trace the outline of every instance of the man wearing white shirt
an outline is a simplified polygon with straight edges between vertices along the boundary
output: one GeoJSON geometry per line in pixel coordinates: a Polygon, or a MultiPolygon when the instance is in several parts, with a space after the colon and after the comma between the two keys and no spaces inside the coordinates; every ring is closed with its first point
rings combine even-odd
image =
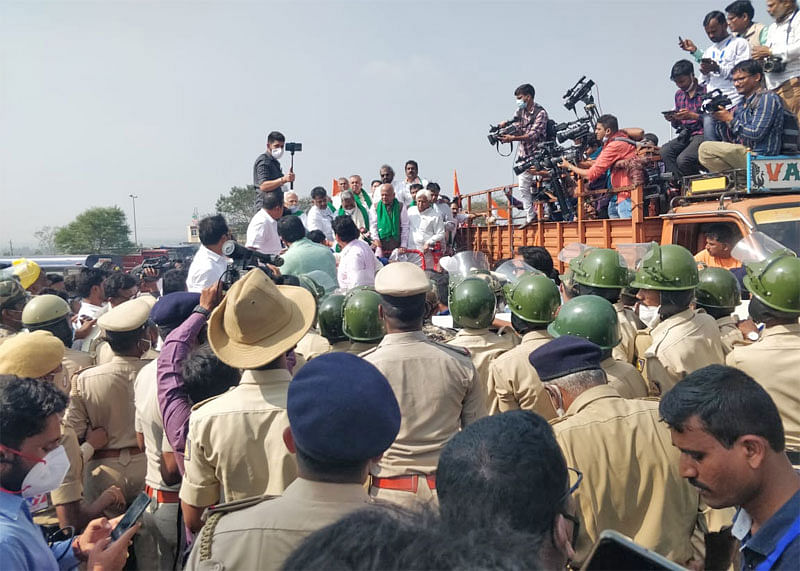
{"type": "Polygon", "coordinates": [[[769,26],[767,33],[766,44],[753,50],[753,57],[761,60],[764,64],[764,58],[771,57],[779,58],[784,68],[780,71],[765,72],[767,88],[772,90],[780,96],[787,108],[800,119],[800,18],[797,18],[798,8],[796,0],[767,0],[767,10],[776,21],[769,26]]]}
{"type": "MultiPolygon", "coordinates": [[[[680,45],[685,51],[690,52],[700,64],[700,70],[702,75],[701,84],[705,85],[708,93],[716,89],[720,89],[724,95],[728,96],[735,107],[742,99],[734,87],[732,77],[733,67],[739,62],[750,59],[750,47],[746,39],[732,36],[729,32],[725,14],[720,11],[712,11],[705,16],[703,23],[707,35],[712,42],[711,46],[702,52],[697,47],[691,40],[683,40],[680,45]]],[[[704,114],[704,140],[709,141],[719,140],[713,127],[714,121],[711,115],[704,114]]]]}
{"type": "Polygon", "coordinates": [[[306,225],[307,231],[320,230],[324,235],[326,240],[329,244],[333,243],[334,237],[332,228],[333,214],[328,205],[328,199],[326,191],[323,187],[313,187],[311,191],[312,206],[307,213],[306,225]]]}
{"type": "MultiPolygon", "coordinates": [[[[103,285],[105,277],[103,272],[96,268],[82,268],[76,280],[76,290],[82,299],[80,307],[77,313],[78,318],[73,322],[73,328],[77,331],[82,330],[82,326],[88,321],[94,321],[108,310],[103,285]]],[[[95,323],[84,337],[75,339],[71,348],[88,352],[92,344],[100,335],[100,328],[95,323]]]]}
{"type": "Polygon", "coordinates": [[[419,190],[416,195],[416,205],[409,208],[408,213],[410,237],[409,243],[411,248],[418,250],[423,253],[427,267],[433,268],[433,262],[432,251],[437,244],[442,244],[445,237],[444,223],[439,212],[432,204],[432,193],[428,190],[419,190]]]}
{"type": "Polygon", "coordinates": [[[251,220],[247,229],[246,247],[264,254],[275,255],[279,254],[282,249],[282,244],[277,231],[277,220],[282,217],[284,208],[283,203],[284,197],[281,189],[263,193],[262,207],[251,220]]]}
{"type": "MultiPolygon", "coordinates": [[[[390,165],[386,164],[381,166],[379,171],[381,184],[390,184],[393,188],[397,199],[401,204],[407,208],[411,205],[412,199],[409,189],[410,183],[407,185],[403,182],[395,179],[395,173],[393,169],[390,165]]],[[[373,204],[377,203],[381,198],[380,185],[373,192],[372,200],[373,204]]]]}
{"type": "Polygon", "coordinates": [[[384,255],[388,257],[394,249],[399,248],[404,249],[408,247],[409,227],[407,208],[396,198],[394,186],[390,183],[383,183],[376,189],[380,200],[374,201],[370,213],[370,235],[376,248],[376,255],[380,257],[384,255]]]}
{"type": "Polygon", "coordinates": [[[198,293],[217,282],[226,270],[229,260],[222,253],[222,247],[225,242],[230,239],[229,229],[225,219],[221,214],[201,219],[198,225],[198,233],[201,245],[195,254],[190,265],[186,281],[187,291],[198,293]]]}
{"type": "Polygon", "coordinates": [[[359,239],[359,232],[349,215],[336,216],[333,225],[336,241],[342,249],[337,274],[340,289],[349,290],[358,286],[374,286],[375,274],[381,266],[371,249],[366,243],[359,239]]]}

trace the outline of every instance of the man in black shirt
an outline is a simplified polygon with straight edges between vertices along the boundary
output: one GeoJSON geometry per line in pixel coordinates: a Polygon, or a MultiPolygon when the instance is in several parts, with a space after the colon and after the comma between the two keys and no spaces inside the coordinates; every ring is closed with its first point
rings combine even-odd
{"type": "Polygon", "coordinates": [[[262,193],[280,189],[284,184],[295,181],[295,174],[291,171],[285,176],[282,171],[279,160],[284,154],[285,137],[281,132],[273,131],[268,135],[266,152],[259,155],[254,165],[254,185],[258,191],[255,206],[256,212],[262,208],[262,193]]]}

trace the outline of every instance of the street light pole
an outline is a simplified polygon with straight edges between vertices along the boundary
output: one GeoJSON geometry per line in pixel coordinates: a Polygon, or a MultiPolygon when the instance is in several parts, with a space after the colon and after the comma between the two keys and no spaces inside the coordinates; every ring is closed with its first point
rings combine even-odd
{"type": "Polygon", "coordinates": [[[134,231],[135,245],[139,246],[138,245],[138,236],[137,229],[136,214],[135,201],[138,197],[137,195],[131,194],[128,196],[132,199],[133,211],[134,231]]]}

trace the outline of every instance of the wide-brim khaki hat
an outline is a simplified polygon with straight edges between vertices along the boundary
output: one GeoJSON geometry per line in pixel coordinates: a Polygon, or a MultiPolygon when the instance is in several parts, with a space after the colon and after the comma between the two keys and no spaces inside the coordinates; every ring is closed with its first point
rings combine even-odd
{"type": "Polygon", "coordinates": [[[278,286],[261,270],[253,269],[233,285],[218,307],[211,314],[208,327],[208,340],[215,354],[224,362],[233,367],[244,369],[253,369],[268,364],[295,346],[311,327],[315,315],[316,305],[312,294],[303,287],[291,286],[278,286]]]}

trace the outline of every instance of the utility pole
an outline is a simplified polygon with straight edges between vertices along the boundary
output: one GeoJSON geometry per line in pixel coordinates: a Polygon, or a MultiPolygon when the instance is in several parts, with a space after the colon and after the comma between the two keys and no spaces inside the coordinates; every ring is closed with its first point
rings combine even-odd
{"type": "Polygon", "coordinates": [[[136,214],[135,201],[138,197],[137,195],[131,194],[128,196],[132,199],[133,211],[134,233],[134,241],[136,246],[139,246],[137,229],[136,214]]]}

